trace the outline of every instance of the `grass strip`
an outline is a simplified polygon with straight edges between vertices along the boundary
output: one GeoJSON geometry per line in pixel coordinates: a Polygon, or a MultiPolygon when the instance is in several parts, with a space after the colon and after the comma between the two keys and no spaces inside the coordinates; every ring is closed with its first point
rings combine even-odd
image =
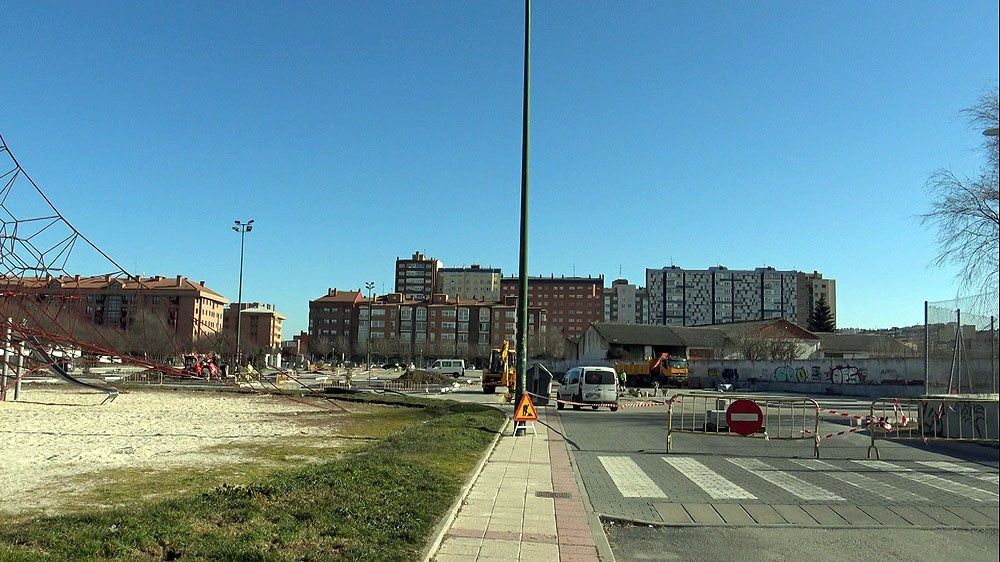
{"type": "Polygon", "coordinates": [[[424,421],[411,424],[385,438],[329,460],[276,471],[241,484],[223,484],[201,492],[191,492],[135,503],[126,507],[84,511],[23,521],[0,527],[0,560],[245,560],[249,561],[374,560],[418,560],[434,527],[455,500],[464,483],[502,425],[505,414],[491,407],[441,400],[428,400],[423,406],[424,421]]]}

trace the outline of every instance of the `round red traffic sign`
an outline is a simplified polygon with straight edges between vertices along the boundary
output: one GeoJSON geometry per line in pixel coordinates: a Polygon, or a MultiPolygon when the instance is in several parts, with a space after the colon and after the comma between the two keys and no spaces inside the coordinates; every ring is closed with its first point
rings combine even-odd
{"type": "Polygon", "coordinates": [[[763,424],[763,416],[761,408],[752,400],[743,399],[739,399],[732,402],[726,411],[726,419],[728,427],[733,431],[742,435],[749,435],[759,430],[763,424]]]}

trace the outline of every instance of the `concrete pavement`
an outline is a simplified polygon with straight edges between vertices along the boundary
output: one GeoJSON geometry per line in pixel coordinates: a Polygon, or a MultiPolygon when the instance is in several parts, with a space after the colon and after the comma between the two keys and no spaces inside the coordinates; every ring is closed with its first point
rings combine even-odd
{"type": "MultiPolygon", "coordinates": [[[[520,436],[513,436],[514,423],[511,418],[484,461],[473,475],[464,495],[442,525],[436,538],[428,549],[426,560],[436,562],[467,561],[608,561],[614,559],[600,522],[576,477],[555,406],[535,406],[539,419],[520,436]]],[[[508,415],[513,416],[513,408],[509,407],[508,415]]]]}

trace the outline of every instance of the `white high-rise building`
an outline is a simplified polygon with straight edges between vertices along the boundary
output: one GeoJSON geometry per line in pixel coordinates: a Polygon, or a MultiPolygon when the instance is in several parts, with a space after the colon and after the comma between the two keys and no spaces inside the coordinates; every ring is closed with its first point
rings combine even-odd
{"type": "MultiPolygon", "coordinates": [[[[771,267],[764,267],[751,270],[731,270],[721,266],[700,270],[689,270],[672,266],[659,269],[646,269],[646,282],[649,299],[649,324],[693,326],[775,319],[784,319],[804,326],[808,319],[808,310],[801,310],[800,289],[805,275],[795,271],[778,271],[771,267]]],[[[832,300],[829,294],[827,300],[832,300]]]]}

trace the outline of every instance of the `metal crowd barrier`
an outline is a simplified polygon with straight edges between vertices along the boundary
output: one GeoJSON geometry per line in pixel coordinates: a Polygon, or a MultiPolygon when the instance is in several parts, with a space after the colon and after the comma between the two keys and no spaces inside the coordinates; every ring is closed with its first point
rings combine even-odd
{"type": "Polygon", "coordinates": [[[924,442],[937,441],[998,443],[998,427],[1000,423],[1000,400],[994,395],[990,397],[962,395],[940,395],[915,398],[880,398],[872,401],[868,425],[871,441],[868,450],[868,458],[880,458],[875,440],[919,440],[924,442]]]}
{"type": "Polygon", "coordinates": [[[745,419],[759,418],[761,428],[745,436],[749,437],[782,440],[812,440],[814,457],[819,458],[819,437],[820,408],[816,401],[807,397],[765,396],[753,394],[744,395],[728,393],[722,396],[718,393],[683,392],[672,395],[668,402],[667,454],[670,452],[673,433],[686,433],[723,436],[743,436],[731,428],[726,414],[735,401],[749,401],[755,403],[760,411],[759,416],[755,413],[749,418],[744,414],[738,414],[745,419]]]}
{"type": "Polygon", "coordinates": [[[162,372],[151,369],[138,371],[127,374],[122,379],[122,383],[143,383],[153,385],[162,385],[164,381],[164,376],[162,372]]]}

